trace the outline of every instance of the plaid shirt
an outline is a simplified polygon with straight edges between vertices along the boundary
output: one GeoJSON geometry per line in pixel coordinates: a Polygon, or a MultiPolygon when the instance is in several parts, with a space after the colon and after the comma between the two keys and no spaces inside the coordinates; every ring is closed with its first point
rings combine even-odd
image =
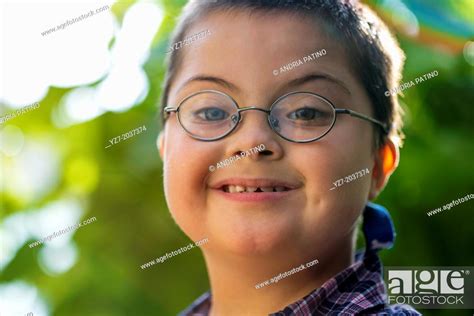
{"type": "MultiPolygon", "coordinates": [[[[422,315],[408,305],[395,305],[389,306],[386,301],[387,296],[382,275],[382,268],[381,263],[377,255],[374,251],[367,251],[364,253],[359,253],[356,257],[356,262],[352,265],[324,283],[321,287],[315,290],[300,300],[289,305],[282,310],[269,315],[273,316],[296,316],[321,315],[422,315]]],[[[199,298],[189,307],[178,315],[182,316],[204,316],[209,314],[211,303],[211,294],[207,292],[199,298]]]]}

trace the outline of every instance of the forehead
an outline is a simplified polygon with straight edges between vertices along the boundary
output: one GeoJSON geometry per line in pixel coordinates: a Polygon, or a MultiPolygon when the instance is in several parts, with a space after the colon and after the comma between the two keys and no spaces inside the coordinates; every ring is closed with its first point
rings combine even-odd
{"type": "Polygon", "coordinates": [[[244,94],[251,91],[253,93],[273,91],[279,84],[283,85],[286,79],[292,79],[315,70],[328,73],[342,81],[350,82],[355,80],[350,67],[345,51],[337,41],[328,36],[323,22],[314,17],[287,12],[262,12],[258,11],[250,12],[242,10],[233,10],[224,12],[214,12],[202,18],[187,31],[186,38],[208,29],[211,34],[183,48],[180,65],[170,92],[172,95],[180,90],[183,83],[192,76],[199,74],[205,74],[224,78],[235,83],[244,94]],[[295,61],[302,60],[306,56],[321,50],[325,49],[327,53],[316,61],[306,63],[291,70],[291,73],[276,77],[273,72],[295,61]]]}

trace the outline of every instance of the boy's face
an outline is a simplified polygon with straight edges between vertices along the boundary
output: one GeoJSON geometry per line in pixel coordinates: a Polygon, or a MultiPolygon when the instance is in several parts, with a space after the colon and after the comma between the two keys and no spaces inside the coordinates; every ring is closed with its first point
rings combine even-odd
{"type": "MultiPolygon", "coordinates": [[[[179,124],[175,113],[166,122],[160,150],[164,161],[164,179],[166,198],[173,217],[186,234],[194,240],[209,238],[209,249],[243,255],[270,255],[309,259],[322,258],[351,239],[356,221],[368,198],[378,173],[373,169],[376,162],[373,149],[374,129],[371,123],[340,114],[332,131],[319,141],[305,144],[290,142],[281,138],[269,128],[266,114],[259,111],[248,111],[243,113],[243,120],[235,131],[222,140],[211,142],[198,141],[187,135],[179,124]],[[227,183],[252,185],[253,181],[277,185],[282,183],[294,189],[284,192],[260,193],[225,193],[221,187],[227,183]],[[266,151],[249,156],[210,173],[209,166],[264,143],[266,151]],[[370,170],[369,174],[331,190],[335,181],[366,168],[370,170]]],[[[215,13],[202,20],[189,31],[187,36],[209,29],[210,35],[183,48],[182,62],[170,90],[168,105],[175,106],[185,97],[200,90],[211,89],[223,92],[233,97],[241,107],[256,106],[267,109],[281,95],[294,91],[307,91],[319,94],[332,101],[337,108],[348,108],[373,117],[369,99],[351,68],[351,59],[336,42],[326,36],[307,19],[285,14],[262,15],[235,11],[231,14],[215,13]],[[272,71],[325,48],[326,55],[275,76],[272,71]],[[335,80],[321,79],[288,85],[292,81],[310,74],[323,74],[335,80]],[[220,80],[199,80],[187,81],[196,76],[211,76],[220,80]]]]}

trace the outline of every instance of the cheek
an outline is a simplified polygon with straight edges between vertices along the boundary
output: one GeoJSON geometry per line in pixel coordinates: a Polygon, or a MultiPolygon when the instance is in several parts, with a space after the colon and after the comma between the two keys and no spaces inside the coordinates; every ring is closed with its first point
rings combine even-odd
{"type": "Polygon", "coordinates": [[[302,174],[306,177],[306,193],[308,200],[308,211],[305,215],[305,234],[313,236],[317,240],[327,240],[331,243],[336,242],[338,237],[342,238],[347,236],[353,229],[358,217],[366,202],[370,186],[370,177],[372,176],[370,146],[361,142],[342,140],[336,141],[337,135],[336,133],[332,138],[324,139],[303,151],[295,150],[292,158],[302,174]],[[335,182],[365,168],[369,169],[370,173],[335,188],[335,182]]]}
{"type": "Polygon", "coordinates": [[[334,186],[333,182],[342,179],[367,168],[370,173],[354,180],[349,183],[345,183],[341,188],[360,186],[370,180],[374,163],[373,150],[374,141],[372,127],[370,124],[353,118],[352,121],[346,121],[338,127],[334,134],[334,138],[329,146],[330,154],[332,158],[328,166],[331,170],[332,178],[331,185],[334,186]]]}
{"type": "Polygon", "coordinates": [[[205,180],[209,173],[208,168],[209,164],[208,162],[210,154],[203,151],[202,144],[190,138],[186,135],[178,134],[167,134],[170,135],[176,135],[165,140],[166,144],[164,162],[164,187],[166,200],[172,216],[183,231],[193,239],[193,236],[200,237],[199,230],[200,225],[196,225],[203,222],[206,208],[205,189],[205,180]]]}

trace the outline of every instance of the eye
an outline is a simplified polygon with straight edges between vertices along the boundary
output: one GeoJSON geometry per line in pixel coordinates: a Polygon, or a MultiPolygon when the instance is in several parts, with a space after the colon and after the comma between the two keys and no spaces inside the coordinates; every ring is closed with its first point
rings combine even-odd
{"type": "Polygon", "coordinates": [[[318,119],[324,116],[324,113],[314,108],[307,107],[303,107],[303,108],[298,109],[288,114],[287,117],[292,120],[299,120],[308,121],[316,119],[318,119]]]}
{"type": "Polygon", "coordinates": [[[227,119],[229,116],[229,112],[228,114],[225,110],[215,107],[211,107],[207,108],[203,108],[195,112],[195,114],[198,118],[203,120],[206,121],[219,121],[227,119]]]}

